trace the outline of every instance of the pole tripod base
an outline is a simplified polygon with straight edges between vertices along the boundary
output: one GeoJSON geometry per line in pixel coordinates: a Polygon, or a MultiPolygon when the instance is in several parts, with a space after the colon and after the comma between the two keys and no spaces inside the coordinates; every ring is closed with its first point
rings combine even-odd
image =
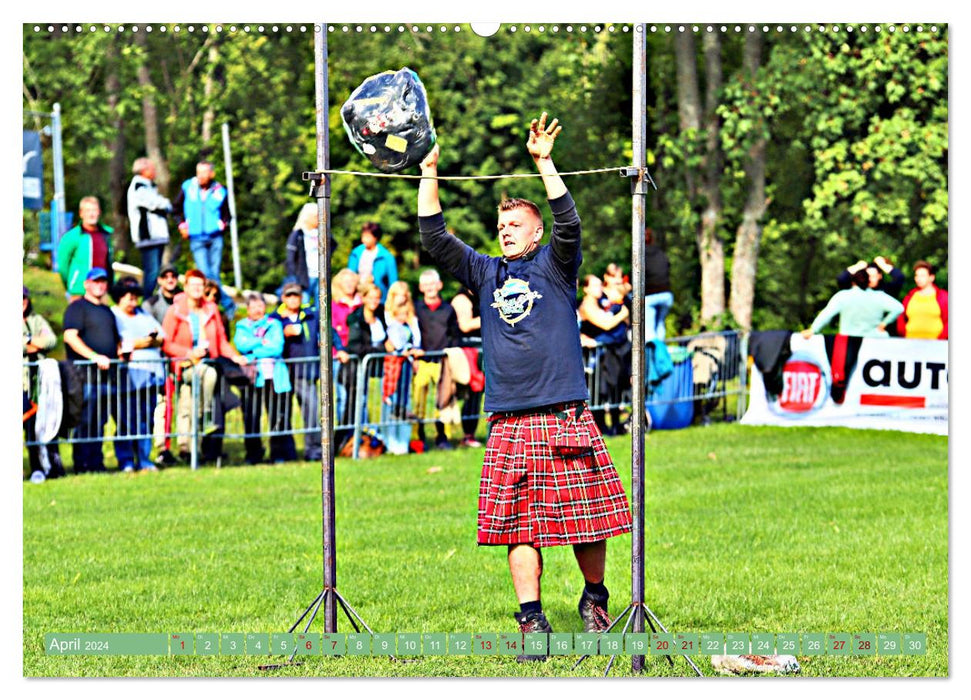
{"type": "MultiPolygon", "coordinates": [[[[632,623],[636,623],[635,628],[643,629],[645,618],[652,632],[657,632],[658,628],[664,632],[668,631],[653,612],[643,603],[636,603],[632,602],[617,616],[605,632],[610,632],[619,625],[622,620],[626,618],[621,633],[627,633],[632,623]]],[[[632,672],[637,673],[643,672],[644,660],[644,655],[633,655],[632,660],[632,672]]],[[[684,656],[683,658],[699,677],[703,677],[703,673],[690,657],[684,656]]],[[[609,660],[604,672],[604,678],[608,675],[613,665],[617,655],[612,655],[609,660]]],[[[587,654],[580,657],[570,670],[575,669],[591,655],[587,654]]],[[[670,665],[674,667],[674,658],[670,655],[665,655],[670,665]]]]}
{"type": "MultiPolygon", "coordinates": [[[[309,616],[302,632],[306,633],[314,621],[321,606],[330,598],[342,609],[355,632],[360,632],[362,628],[373,635],[373,631],[341,594],[334,588],[329,587],[322,590],[307,607],[296,621],[286,632],[293,633],[303,620],[309,616]]],[[[286,662],[281,664],[264,665],[257,667],[261,670],[271,670],[289,666],[301,665],[302,662],[292,662],[296,654],[295,648],[286,662]]],[[[334,630],[336,633],[336,617],[333,621],[334,630]]],[[[328,626],[325,620],[325,628],[328,626]]],[[[397,660],[392,655],[392,659],[397,660]]]]}

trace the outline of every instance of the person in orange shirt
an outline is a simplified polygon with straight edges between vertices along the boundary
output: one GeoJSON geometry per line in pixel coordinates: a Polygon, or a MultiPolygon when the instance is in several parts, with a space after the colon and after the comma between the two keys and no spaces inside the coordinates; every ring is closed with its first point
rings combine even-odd
{"type": "Polygon", "coordinates": [[[935,268],[925,261],[918,261],[914,266],[914,279],[916,287],[909,292],[903,301],[904,311],[897,319],[898,334],[907,338],[948,339],[948,293],[935,285],[935,268]]]}

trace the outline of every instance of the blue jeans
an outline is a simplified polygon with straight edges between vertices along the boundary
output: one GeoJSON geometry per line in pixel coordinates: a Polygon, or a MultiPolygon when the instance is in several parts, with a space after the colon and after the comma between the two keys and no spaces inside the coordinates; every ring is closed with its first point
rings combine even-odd
{"type": "Polygon", "coordinates": [[[154,245],[141,248],[143,275],[143,292],[145,298],[151,296],[154,292],[165,246],[163,243],[162,245],[154,245]]]}
{"type": "Polygon", "coordinates": [[[86,367],[82,369],[86,374],[86,380],[83,391],[83,402],[81,418],[75,430],[74,438],[88,441],[74,443],[72,451],[74,473],[95,472],[105,471],[102,443],[105,425],[109,415],[114,415],[116,424],[118,423],[115,385],[109,372],[101,372],[93,367],[86,367]]]}
{"type": "Polygon", "coordinates": [[[195,261],[196,266],[205,276],[220,285],[220,297],[219,304],[226,313],[227,317],[232,321],[236,308],[234,301],[221,287],[220,275],[223,244],[223,236],[219,234],[205,234],[200,236],[189,239],[189,246],[195,261]]]}
{"type": "Polygon", "coordinates": [[[318,298],[319,292],[319,278],[309,278],[308,285],[306,289],[302,292],[302,303],[307,304],[315,310],[318,308],[319,302],[318,298]]]}
{"type": "Polygon", "coordinates": [[[121,397],[121,410],[118,419],[118,429],[115,444],[115,452],[119,467],[123,469],[127,464],[141,470],[151,465],[152,427],[158,388],[154,386],[146,386],[137,389],[133,388],[121,397]],[[142,436],[129,439],[119,439],[126,436],[142,436]]]}
{"type": "Polygon", "coordinates": [[[334,358],[332,366],[335,399],[334,404],[334,410],[335,424],[339,426],[344,423],[346,403],[347,401],[347,388],[341,383],[339,375],[342,364],[334,358]]]}
{"type": "Polygon", "coordinates": [[[661,292],[645,296],[645,342],[655,339],[664,340],[666,335],[665,326],[665,319],[673,304],[673,294],[669,292],[661,292]]]}
{"type": "Polygon", "coordinates": [[[409,362],[405,362],[402,367],[400,376],[394,392],[389,398],[390,405],[382,400],[381,411],[381,423],[392,423],[381,427],[381,433],[388,452],[397,455],[408,454],[410,439],[412,432],[412,425],[407,416],[411,390],[412,369],[409,362]]]}

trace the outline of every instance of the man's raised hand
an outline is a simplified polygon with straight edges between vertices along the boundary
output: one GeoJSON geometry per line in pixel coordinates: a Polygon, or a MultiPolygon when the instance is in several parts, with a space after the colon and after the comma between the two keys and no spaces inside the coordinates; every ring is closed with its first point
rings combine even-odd
{"type": "Polygon", "coordinates": [[[440,152],[439,145],[436,141],[436,143],[431,150],[422,161],[420,165],[422,172],[429,171],[436,171],[440,152]]]}
{"type": "Polygon", "coordinates": [[[526,149],[535,160],[549,158],[556,138],[562,130],[562,126],[558,126],[558,119],[554,118],[550,124],[546,126],[547,113],[543,112],[540,118],[532,120],[526,149]]]}
{"type": "Polygon", "coordinates": [[[439,190],[437,176],[437,168],[440,150],[437,142],[420,164],[422,177],[419,184],[418,193],[418,216],[429,216],[439,214],[442,210],[439,198],[439,190]]]}

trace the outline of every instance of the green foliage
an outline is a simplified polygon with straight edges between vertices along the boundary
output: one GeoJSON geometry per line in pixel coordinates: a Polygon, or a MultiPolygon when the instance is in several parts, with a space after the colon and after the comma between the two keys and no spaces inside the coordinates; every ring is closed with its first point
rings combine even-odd
{"type": "MultiPolygon", "coordinates": [[[[837,271],[861,258],[883,254],[906,270],[919,257],[938,265],[946,281],[948,208],[948,33],[894,31],[768,33],[764,39],[762,69],[752,78],[741,67],[742,36],[730,32],[721,39],[724,82],[718,109],[724,168],[721,174],[722,216],[719,226],[730,270],[733,240],[749,188],[743,169],[753,142],[767,137],[767,198],[755,307],[756,326],[794,327],[806,323],[834,290],[837,271]]],[[[230,126],[244,285],[273,290],[282,279],[286,236],[309,193],[299,174],[316,167],[312,29],[272,34],[237,30],[153,31],[140,47],[131,32],[36,33],[24,26],[24,108],[48,112],[55,101],[63,106],[67,203],[72,210],[84,194],[110,195],[109,167],[114,140],[104,82],[113,69],[121,86],[116,107],[123,119],[126,164],[144,153],[145,133],[137,66],[147,66],[160,121],[162,149],[172,175],[168,194],[173,196],[200,156],[208,154],[224,180],[220,128],[224,121],[230,126]],[[210,139],[202,141],[203,123],[211,119],[210,139]]],[[[524,145],[529,121],[545,109],[565,125],[555,156],[561,171],[624,165],[631,161],[631,32],[502,32],[485,39],[463,27],[457,32],[396,31],[328,32],[331,168],[372,171],[374,167],[349,144],[340,121],[340,106],[368,75],[408,65],[425,83],[442,151],[442,175],[532,173],[524,145]]],[[[695,240],[700,203],[686,190],[686,173],[699,178],[706,132],[680,133],[672,34],[648,34],[648,162],[660,189],[647,197],[648,222],[670,257],[677,316],[689,327],[701,289],[695,240]]],[[[432,264],[420,246],[415,213],[416,181],[335,176],[331,195],[332,229],[338,241],[333,265],[343,266],[364,222],[380,221],[403,277],[415,283],[420,267],[432,264]]],[[[627,180],[606,173],[567,180],[585,226],[585,272],[601,273],[610,260],[630,267],[630,193],[627,180]]],[[[461,238],[483,252],[498,253],[494,233],[495,205],[502,196],[545,197],[538,178],[442,183],[447,220],[461,238]]],[[[45,149],[49,193],[50,147],[45,149]]]]}
{"type": "Polygon", "coordinates": [[[769,179],[781,184],[780,173],[790,163],[802,170],[802,186],[774,189],[775,195],[787,197],[785,217],[779,217],[778,232],[787,231],[778,241],[803,279],[786,289],[765,285],[768,275],[779,274],[776,266],[760,266],[758,308],[778,317],[788,306],[804,324],[834,291],[834,275],[857,260],[883,255],[908,273],[917,259],[928,259],[943,269],[947,267],[947,91],[948,35],[945,27],[937,34],[895,31],[884,25],[879,32],[813,32],[774,43],[764,79],[772,91],[782,96],[773,133],[775,156],[770,162],[769,179]],[[791,193],[802,191],[801,209],[792,209],[791,193]],[[812,177],[804,177],[808,165],[812,177]]]}

